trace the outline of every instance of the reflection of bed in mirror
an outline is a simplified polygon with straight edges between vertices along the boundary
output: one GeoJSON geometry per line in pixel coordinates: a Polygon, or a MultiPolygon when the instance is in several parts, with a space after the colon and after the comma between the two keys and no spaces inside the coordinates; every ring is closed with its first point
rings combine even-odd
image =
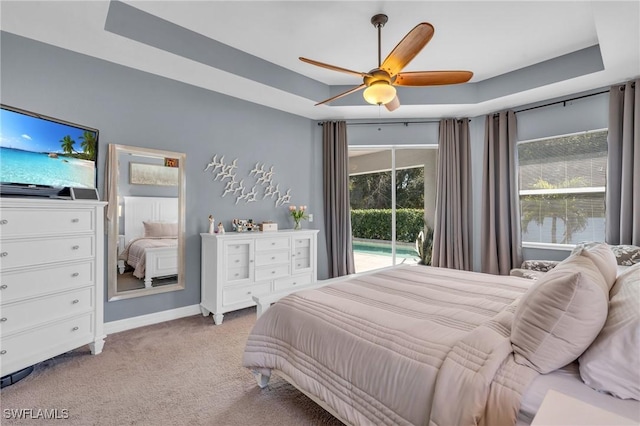
{"type": "Polygon", "coordinates": [[[124,234],[120,235],[118,247],[118,269],[120,274],[124,274],[127,264],[133,269],[133,276],[143,280],[146,288],[152,287],[153,279],[177,275],[178,271],[178,199],[174,197],[144,197],[124,196],[124,234]]]}

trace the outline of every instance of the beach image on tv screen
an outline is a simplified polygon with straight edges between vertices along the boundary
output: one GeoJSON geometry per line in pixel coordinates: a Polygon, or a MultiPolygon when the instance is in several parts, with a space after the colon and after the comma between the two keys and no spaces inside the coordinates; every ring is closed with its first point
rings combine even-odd
{"type": "Polygon", "coordinates": [[[20,113],[2,108],[0,112],[0,182],[51,186],[58,187],[78,187],[95,188],[95,166],[97,142],[97,132],[20,113]]]}

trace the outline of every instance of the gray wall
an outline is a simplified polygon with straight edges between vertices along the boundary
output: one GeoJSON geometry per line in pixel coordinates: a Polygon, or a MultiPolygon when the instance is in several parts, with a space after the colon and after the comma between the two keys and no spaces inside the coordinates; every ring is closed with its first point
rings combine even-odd
{"type": "Polygon", "coordinates": [[[224,186],[202,170],[214,154],[225,155],[225,159],[239,158],[238,175],[247,174],[257,161],[273,165],[281,189],[291,189],[292,204],[306,204],[317,219],[307,226],[320,229],[318,260],[320,278],[327,278],[327,262],[322,218],[321,137],[320,127],[310,120],[160,77],[3,32],[0,38],[1,103],[99,129],[98,189],[103,195],[105,162],[109,143],[161,149],[186,153],[186,289],[180,291],[105,303],[105,322],[197,304],[200,300],[200,232],[207,232],[209,213],[227,224],[234,218],[252,218],[257,221],[275,220],[282,229],[292,227],[285,207],[275,207],[272,201],[265,200],[247,204],[221,196],[224,186]]]}

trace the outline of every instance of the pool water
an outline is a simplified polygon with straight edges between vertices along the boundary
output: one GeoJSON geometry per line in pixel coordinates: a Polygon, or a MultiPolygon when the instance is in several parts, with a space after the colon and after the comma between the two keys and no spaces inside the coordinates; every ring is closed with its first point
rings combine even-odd
{"type": "MultiPolygon", "coordinates": [[[[379,243],[367,241],[353,241],[353,250],[360,253],[392,256],[391,255],[391,242],[379,243]]],[[[411,259],[418,258],[415,248],[411,246],[397,245],[396,246],[396,258],[407,258],[411,259]]]]}

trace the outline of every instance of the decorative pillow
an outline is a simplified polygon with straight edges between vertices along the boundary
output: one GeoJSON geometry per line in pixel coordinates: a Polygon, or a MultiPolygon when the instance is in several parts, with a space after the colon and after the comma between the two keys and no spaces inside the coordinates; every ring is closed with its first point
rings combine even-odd
{"type": "Polygon", "coordinates": [[[510,275],[513,276],[535,280],[539,279],[539,278],[545,274],[545,272],[542,272],[535,270],[520,268],[510,269],[510,275]]]}
{"type": "Polygon", "coordinates": [[[636,264],[619,276],[610,293],[609,312],[606,322],[602,330],[593,343],[579,359],[580,374],[584,382],[594,389],[610,393],[620,398],[640,400],[640,264],[636,264]]]}
{"type": "Polygon", "coordinates": [[[616,259],[612,251],[610,246],[605,243],[595,243],[574,249],[572,254],[584,256],[590,259],[604,277],[610,290],[616,280],[617,274],[617,266],[616,259]]]}
{"type": "Polygon", "coordinates": [[[178,227],[177,223],[161,222],[149,222],[143,221],[145,237],[154,238],[176,238],[178,235],[178,227]]]}
{"type": "Polygon", "coordinates": [[[517,363],[529,366],[544,375],[577,359],[594,340],[602,328],[606,320],[608,308],[609,290],[604,278],[590,259],[579,255],[572,255],[542,277],[533,284],[521,299],[515,312],[511,335],[511,340],[517,363]]]}
{"type": "Polygon", "coordinates": [[[527,269],[540,272],[548,272],[560,263],[559,261],[545,260],[527,260],[522,263],[521,268],[523,269],[527,269]]]}
{"type": "Polygon", "coordinates": [[[616,258],[618,265],[625,266],[631,266],[640,263],[640,247],[633,245],[612,245],[610,247],[616,258]]]}

